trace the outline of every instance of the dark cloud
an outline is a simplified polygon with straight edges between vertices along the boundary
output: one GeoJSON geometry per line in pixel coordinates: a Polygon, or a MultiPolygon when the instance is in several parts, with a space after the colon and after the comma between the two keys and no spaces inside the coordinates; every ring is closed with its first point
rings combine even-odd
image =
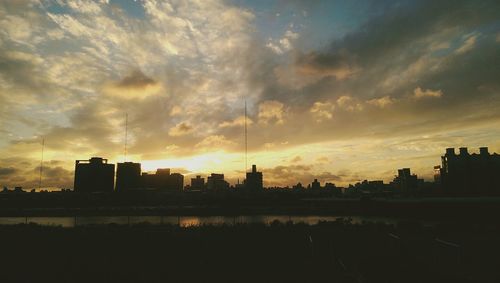
{"type": "MultiPolygon", "coordinates": [[[[10,187],[21,186],[27,189],[35,188],[39,186],[40,161],[20,157],[14,158],[0,159],[0,185],[10,187]]],[[[71,188],[73,185],[73,171],[66,169],[69,163],[58,160],[48,160],[43,163],[42,178],[42,187],[60,187],[71,188]]]]}
{"type": "Polygon", "coordinates": [[[145,75],[142,71],[138,70],[135,70],[129,75],[124,78],[115,84],[119,87],[126,88],[142,88],[146,87],[150,85],[154,85],[158,82],[153,79],[145,75]]]}
{"type": "Polygon", "coordinates": [[[297,53],[294,64],[304,73],[323,73],[327,75],[331,74],[333,75],[336,73],[343,72],[350,69],[354,67],[354,58],[349,58],[352,56],[344,49],[337,52],[327,53],[323,53],[314,51],[307,53],[297,53]]]}
{"type": "Polygon", "coordinates": [[[18,170],[16,168],[10,167],[0,167],[0,176],[12,175],[13,174],[17,172],[18,170]]]}

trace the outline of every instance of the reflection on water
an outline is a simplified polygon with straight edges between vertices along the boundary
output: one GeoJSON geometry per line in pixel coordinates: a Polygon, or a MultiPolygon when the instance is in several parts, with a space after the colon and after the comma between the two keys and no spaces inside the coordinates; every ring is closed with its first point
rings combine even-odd
{"type": "Polygon", "coordinates": [[[313,225],[321,221],[335,221],[340,218],[351,219],[352,223],[359,224],[363,222],[380,222],[388,224],[395,224],[402,219],[385,217],[377,217],[355,216],[351,217],[341,216],[294,216],[272,215],[250,216],[157,216],[108,216],[85,217],[0,217],[0,225],[24,224],[33,223],[46,226],[54,226],[71,227],[83,225],[108,224],[114,224],[125,225],[145,223],[152,224],[166,224],[179,225],[183,227],[206,225],[228,225],[243,224],[260,223],[268,225],[276,221],[284,223],[289,222],[313,225]]]}

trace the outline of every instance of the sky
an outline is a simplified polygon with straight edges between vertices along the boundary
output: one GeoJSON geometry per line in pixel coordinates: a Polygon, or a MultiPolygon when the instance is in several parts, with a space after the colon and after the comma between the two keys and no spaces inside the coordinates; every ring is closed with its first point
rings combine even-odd
{"type": "Polygon", "coordinates": [[[37,188],[44,140],[42,186],[72,188],[75,160],[101,156],[113,163],[127,161],[141,162],[144,172],[168,167],[185,175],[185,184],[192,176],[223,172],[231,184],[244,179],[245,163],[244,112],[247,103],[248,165],[255,164],[263,172],[265,186],[281,186],[310,183],[314,179],[343,186],[366,179],[391,181],[399,168],[407,167],[426,180],[432,179],[434,165],[439,165],[445,148],[467,146],[474,153],[481,146],[488,146],[491,153],[500,151],[500,1],[414,1],[226,0],[169,1],[151,0],[5,0],[0,3],[0,186],[37,188]],[[124,154],[126,114],[128,118],[126,158],[124,154]]]}

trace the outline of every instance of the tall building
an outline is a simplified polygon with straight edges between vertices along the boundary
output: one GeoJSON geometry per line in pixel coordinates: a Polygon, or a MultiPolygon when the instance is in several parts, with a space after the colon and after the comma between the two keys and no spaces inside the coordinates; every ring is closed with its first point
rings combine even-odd
{"type": "Polygon", "coordinates": [[[168,181],[169,188],[170,190],[177,191],[181,191],[183,190],[184,182],[184,177],[182,174],[178,173],[172,173],[169,178],[169,183],[168,181]]]}
{"type": "Polygon", "coordinates": [[[455,154],[455,148],[447,148],[445,155],[441,157],[442,161],[441,172],[441,182],[444,192],[449,195],[470,195],[483,196],[500,195],[500,155],[495,153],[490,154],[487,147],[481,147],[478,154],[469,154],[468,150],[465,146],[459,149],[459,154],[455,154]]]}
{"type": "Polygon", "coordinates": [[[246,189],[252,191],[259,191],[263,189],[263,176],[262,172],[257,172],[256,165],[252,165],[252,171],[246,173],[246,177],[245,184],[246,189]]]}
{"type": "Polygon", "coordinates": [[[136,189],[141,186],[141,163],[125,162],[117,164],[116,181],[116,191],[120,192],[125,191],[136,189]]]}
{"type": "Polygon", "coordinates": [[[108,164],[108,160],[98,157],[93,157],[89,160],[76,160],[75,167],[74,190],[77,192],[113,192],[114,188],[114,164],[108,164]]]}
{"type": "Polygon", "coordinates": [[[203,190],[205,186],[205,179],[198,175],[196,178],[191,178],[191,190],[203,190]]]}
{"type": "Polygon", "coordinates": [[[220,174],[212,173],[207,179],[207,190],[214,191],[226,190],[229,189],[229,183],[224,180],[224,174],[220,174]]]}

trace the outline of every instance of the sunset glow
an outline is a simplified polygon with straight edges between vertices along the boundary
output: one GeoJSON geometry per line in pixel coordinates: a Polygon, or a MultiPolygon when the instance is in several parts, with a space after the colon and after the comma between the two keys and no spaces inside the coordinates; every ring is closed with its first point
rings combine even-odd
{"type": "Polygon", "coordinates": [[[223,172],[232,185],[243,178],[245,169],[244,106],[247,102],[248,150],[248,167],[255,163],[263,173],[266,186],[286,186],[315,179],[345,185],[367,179],[390,181],[398,168],[409,167],[420,176],[430,180],[445,147],[489,147],[491,152],[500,152],[500,96],[499,73],[500,28],[498,3],[430,1],[274,1],[221,0],[197,1],[109,0],[83,1],[22,0],[1,2],[0,11],[0,186],[37,186],[41,154],[41,141],[45,139],[43,184],[47,187],[73,187],[74,160],[100,156],[114,163],[126,160],[142,163],[143,171],[154,171],[158,168],[171,168],[187,177],[223,172]],[[128,117],[127,158],[124,155],[126,113],[128,117]]]}

